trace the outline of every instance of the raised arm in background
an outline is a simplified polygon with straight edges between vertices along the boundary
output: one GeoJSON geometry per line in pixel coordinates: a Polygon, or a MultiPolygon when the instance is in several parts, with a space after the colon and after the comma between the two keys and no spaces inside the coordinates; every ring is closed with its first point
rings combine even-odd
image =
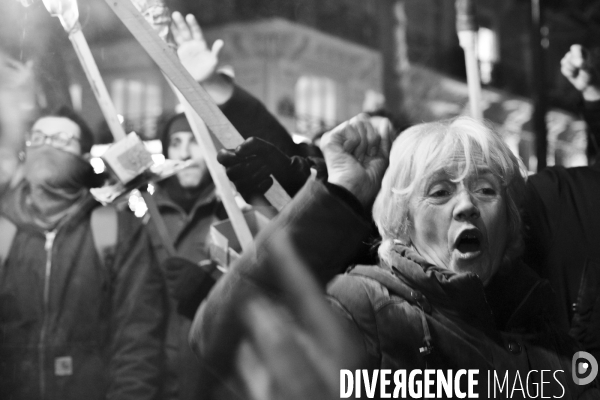
{"type": "Polygon", "coordinates": [[[218,283],[197,312],[190,337],[193,348],[223,378],[237,376],[244,384],[246,395],[255,398],[326,398],[337,390],[339,367],[351,368],[364,362],[363,348],[350,323],[324,306],[323,298],[315,300],[315,292],[324,294],[326,282],[346,268],[362,240],[369,232],[369,209],[378,191],[388,160],[391,141],[391,127],[385,121],[375,129],[363,115],[337,127],[323,139],[322,146],[329,171],[328,182],[310,180],[287,207],[259,234],[254,251],[247,252],[218,283]],[[259,371],[266,371],[267,383],[254,379],[259,371]],[[274,328],[268,335],[264,330],[270,326],[274,328]],[[281,390],[286,390],[286,396],[279,396],[281,390]]]}

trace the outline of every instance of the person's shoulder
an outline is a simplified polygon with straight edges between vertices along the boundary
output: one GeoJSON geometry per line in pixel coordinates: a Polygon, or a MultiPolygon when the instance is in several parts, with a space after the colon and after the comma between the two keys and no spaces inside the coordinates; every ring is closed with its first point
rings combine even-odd
{"type": "MultiPolygon", "coordinates": [[[[341,303],[346,309],[357,311],[361,314],[370,313],[374,314],[391,304],[404,303],[407,301],[396,295],[380,280],[356,272],[356,270],[352,270],[344,274],[338,275],[329,285],[327,291],[328,295],[341,303]]],[[[372,268],[377,269],[377,272],[384,274],[389,273],[379,266],[373,265],[365,268],[372,268]]],[[[390,274],[390,280],[396,280],[397,278],[390,274]]]]}
{"type": "Polygon", "coordinates": [[[562,191],[567,190],[571,191],[588,190],[594,188],[600,188],[600,166],[585,166],[575,167],[551,166],[533,175],[528,178],[528,184],[541,192],[552,190],[562,191]]]}

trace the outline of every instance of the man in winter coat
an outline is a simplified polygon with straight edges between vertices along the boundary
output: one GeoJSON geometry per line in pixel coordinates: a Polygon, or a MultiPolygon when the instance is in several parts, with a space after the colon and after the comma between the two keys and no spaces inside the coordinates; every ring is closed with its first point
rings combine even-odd
{"type": "Polygon", "coordinates": [[[17,400],[46,399],[66,400],[95,399],[159,399],[161,394],[161,377],[163,364],[162,347],[165,323],[165,287],[145,230],[133,215],[100,208],[89,192],[89,186],[100,183],[86,159],[93,142],[93,135],[83,120],[70,109],[64,107],[38,118],[28,134],[23,169],[25,178],[2,196],[1,213],[3,219],[2,244],[8,251],[0,266],[0,398],[17,400]],[[94,222],[95,217],[112,219],[114,223],[94,222]],[[98,232],[100,226],[115,228],[113,232],[98,232]],[[109,245],[98,245],[103,241],[109,245]]]}

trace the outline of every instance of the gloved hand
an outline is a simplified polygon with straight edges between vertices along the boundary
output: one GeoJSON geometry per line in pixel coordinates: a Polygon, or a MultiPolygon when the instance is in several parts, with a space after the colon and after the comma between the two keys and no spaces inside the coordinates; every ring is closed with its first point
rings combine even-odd
{"type": "Polygon", "coordinates": [[[165,271],[167,287],[170,295],[178,301],[178,312],[188,318],[193,319],[196,310],[202,301],[208,294],[216,282],[215,273],[216,266],[208,260],[202,262],[198,264],[181,257],[169,257],[165,262],[163,270],[165,271]]]}
{"type": "Polygon", "coordinates": [[[310,176],[310,170],[312,163],[309,159],[296,156],[290,158],[269,142],[257,137],[250,137],[234,150],[220,150],[216,158],[226,169],[228,177],[235,185],[239,193],[248,201],[255,195],[264,194],[272,184],[272,179],[270,175],[274,176],[290,196],[294,196],[310,176]]]}

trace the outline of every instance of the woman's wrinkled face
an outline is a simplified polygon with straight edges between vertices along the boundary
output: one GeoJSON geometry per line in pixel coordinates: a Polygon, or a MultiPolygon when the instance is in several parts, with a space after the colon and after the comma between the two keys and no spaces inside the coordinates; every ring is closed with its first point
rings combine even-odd
{"type": "Polygon", "coordinates": [[[409,200],[409,235],[414,248],[430,263],[457,272],[474,272],[486,284],[500,267],[507,242],[508,226],[508,216],[504,190],[500,181],[483,162],[478,162],[462,180],[456,181],[462,174],[464,163],[464,156],[455,156],[449,166],[436,171],[423,181],[409,200]]]}

